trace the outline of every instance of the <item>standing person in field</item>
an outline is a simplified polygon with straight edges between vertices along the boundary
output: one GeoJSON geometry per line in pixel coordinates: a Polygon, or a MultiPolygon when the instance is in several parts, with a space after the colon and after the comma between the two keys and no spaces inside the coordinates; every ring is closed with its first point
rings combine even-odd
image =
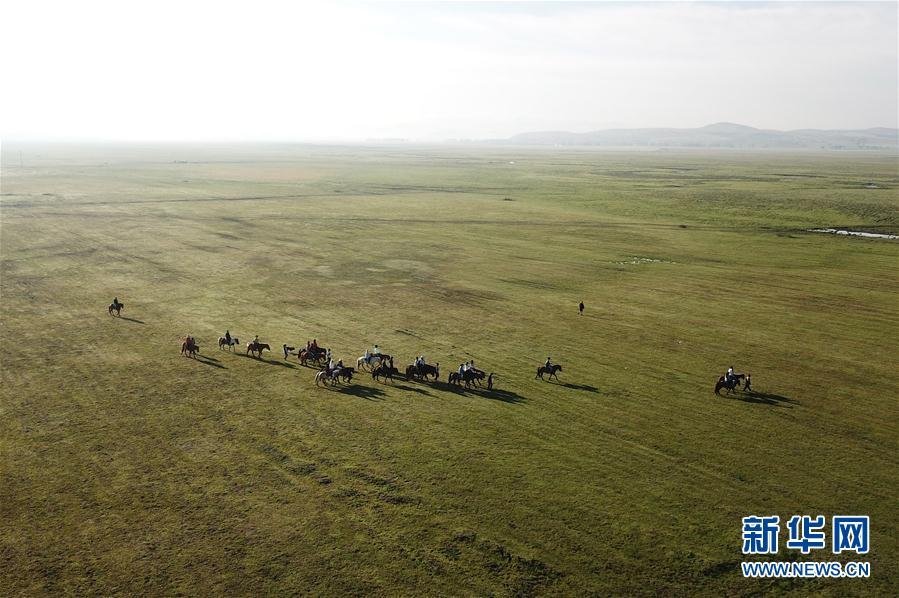
{"type": "Polygon", "coordinates": [[[582,300],[579,304],[579,315],[583,315],[585,307],[585,306],[582,300]]]}
{"type": "Polygon", "coordinates": [[[493,384],[494,374],[495,373],[491,372],[488,377],[487,382],[487,387],[488,391],[493,389],[493,384]]]}

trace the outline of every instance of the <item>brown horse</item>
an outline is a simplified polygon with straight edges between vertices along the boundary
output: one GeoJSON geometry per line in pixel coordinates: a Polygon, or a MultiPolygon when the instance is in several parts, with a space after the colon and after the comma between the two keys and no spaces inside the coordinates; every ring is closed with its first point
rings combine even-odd
{"type": "Polygon", "coordinates": [[[297,354],[299,362],[305,366],[307,362],[311,362],[317,365],[321,365],[323,364],[327,354],[327,350],[320,347],[317,350],[301,349],[297,354]]]}
{"type": "Polygon", "coordinates": [[[246,354],[248,355],[252,352],[254,357],[261,358],[263,350],[267,350],[271,351],[270,346],[264,343],[257,343],[252,341],[247,343],[247,347],[246,354]],[[256,355],[258,352],[258,356],[256,355]]]}
{"type": "Polygon", "coordinates": [[[557,364],[553,364],[548,368],[541,366],[537,368],[537,373],[535,379],[539,377],[543,381],[543,374],[549,374],[549,379],[556,378],[556,380],[559,380],[556,373],[562,371],[562,366],[557,364]]]}
{"type": "Polygon", "coordinates": [[[186,357],[196,358],[196,356],[200,351],[198,343],[189,343],[186,339],[182,344],[181,351],[181,355],[188,356],[186,357]]]}
{"type": "Polygon", "coordinates": [[[113,303],[109,305],[108,310],[109,315],[112,316],[114,311],[116,316],[120,316],[121,311],[124,309],[124,304],[120,302],[118,303],[113,303]]]}

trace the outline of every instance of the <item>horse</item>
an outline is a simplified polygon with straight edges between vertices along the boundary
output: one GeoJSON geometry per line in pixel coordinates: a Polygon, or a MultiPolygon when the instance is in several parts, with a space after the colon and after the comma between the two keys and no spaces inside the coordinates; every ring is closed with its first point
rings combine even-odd
{"type": "Polygon", "coordinates": [[[308,361],[310,361],[321,366],[327,354],[327,350],[319,347],[320,348],[310,350],[305,348],[296,353],[301,364],[305,366],[308,361]]]}
{"type": "Polygon", "coordinates": [[[196,356],[199,352],[199,345],[196,343],[189,343],[185,340],[182,344],[181,351],[181,355],[186,355],[187,357],[196,358],[196,356]]]}
{"type": "Polygon", "coordinates": [[[374,368],[371,373],[373,379],[380,381],[379,378],[383,377],[388,380],[392,381],[394,376],[396,376],[400,373],[398,369],[384,364],[381,364],[374,368]]]}
{"type": "Polygon", "coordinates": [[[124,309],[125,305],[121,302],[117,303],[114,302],[109,305],[108,310],[109,315],[112,316],[114,311],[116,316],[120,316],[120,312],[124,309]]]}
{"type": "Polygon", "coordinates": [[[435,381],[439,379],[439,363],[434,365],[424,364],[417,366],[413,364],[408,365],[405,372],[407,381],[416,378],[427,380],[428,376],[433,376],[435,381]]]}
{"type": "Polygon", "coordinates": [[[343,366],[331,374],[333,378],[341,378],[343,382],[348,383],[352,381],[353,374],[356,372],[355,368],[347,366],[343,366]]]}
{"type": "Polygon", "coordinates": [[[330,380],[333,385],[334,379],[327,369],[323,369],[318,371],[315,375],[314,379],[316,385],[322,384],[326,384],[330,380]]]}
{"type": "Polygon", "coordinates": [[[728,394],[729,394],[739,387],[741,378],[745,380],[743,390],[746,391],[751,391],[751,383],[750,374],[732,374],[729,380],[724,376],[720,376],[716,383],[714,393],[720,396],[720,391],[722,388],[726,389],[728,394]]]}
{"type": "Polygon", "coordinates": [[[562,371],[562,366],[557,364],[553,364],[548,368],[541,366],[537,368],[537,373],[535,379],[539,377],[543,381],[543,374],[549,374],[550,381],[554,376],[558,380],[556,373],[562,371]]]}
{"type": "Polygon", "coordinates": [[[470,388],[472,380],[478,385],[478,381],[484,377],[484,373],[479,370],[474,370],[470,369],[465,371],[461,374],[457,371],[449,373],[448,382],[451,384],[461,385],[464,381],[466,388],[470,388]]]}
{"type": "Polygon", "coordinates": [[[367,357],[362,356],[357,359],[357,368],[361,370],[370,371],[371,369],[391,360],[391,356],[386,354],[372,354],[367,357]]]}
{"type": "Polygon", "coordinates": [[[267,350],[271,351],[270,346],[264,343],[259,343],[251,341],[247,343],[247,349],[245,354],[250,355],[248,354],[253,353],[254,357],[257,357],[256,353],[258,353],[258,358],[261,358],[263,350],[267,350]]]}
{"type": "Polygon", "coordinates": [[[285,344],[282,344],[282,348],[284,355],[284,359],[286,360],[290,354],[291,354],[295,351],[295,347],[292,347],[285,344]]]}
{"type": "Polygon", "coordinates": [[[233,351],[235,346],[239,345],[239,339],[235,337],[231,338],[229,343],[228,339],[224,337],[219,337],[218,344],[221,350],[227,346],[229,350],[233,351]]]}

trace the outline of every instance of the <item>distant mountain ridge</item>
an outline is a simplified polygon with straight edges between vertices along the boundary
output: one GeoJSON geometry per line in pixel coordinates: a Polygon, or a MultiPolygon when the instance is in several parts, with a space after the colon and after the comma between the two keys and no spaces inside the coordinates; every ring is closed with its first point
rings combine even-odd
{"type": "Polygon", "coordinates": [[[527,132],[510,137],[506,142],[518,145],[563,145],[625,147],[680,147],[749,149],[753,148],[804,149],[844,149],[848,150],[867,149],[899,149],[899,129],[880,127],[861,130],[831,130],[803,129],[787,131],[763,129],[727,122],[720,122],[697,128],[661,128],[609,129],[580,133],[557,131],[527,132]]]}

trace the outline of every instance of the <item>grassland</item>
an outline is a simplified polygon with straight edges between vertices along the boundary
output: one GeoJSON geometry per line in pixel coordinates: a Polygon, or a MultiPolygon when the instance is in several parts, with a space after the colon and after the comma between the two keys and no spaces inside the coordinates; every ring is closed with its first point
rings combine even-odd
{"type": "Polygon", "coordinates": [[[868,230],[899,231],[899,174],[895,155],[533,151],[504,148],[55,146],[5,147],[0,205],[2,386],[0,405],[0,594],[488,594],[749,595],[765,592],[836,595],[895,595],[898,587],[899,309],[899,243],[804,233],[811,226],[854,226],[868,230]],[[870,514],[872,578],[865,580],[746,581],[740,576],[740,518],[748,514],[870,514]],[[312,370],[284,361],[276,348],[314,338],[352,361],[374,342],[406,363],[422,352],[445,373],[468,358],[498,375],[499,393],[459,392],[441,384],[378,384],[363,378],[343,390],[315,388],[312,370]],[[257,334],[276,350],[261,361],[212,348],[226,327],[244,342],[257,334]],[[713,381],[729,364],[752,373],[756,395],[715,398],[713,381]],[[548,354],[564,366],[561,384],[534,381],[533,370],[548,354]],[[190,331],[200,340],[204,360],[179,358],[178,341],[190,331]],[[114,294],[127,304],[121,320],[105,314],[114,294]]]}

